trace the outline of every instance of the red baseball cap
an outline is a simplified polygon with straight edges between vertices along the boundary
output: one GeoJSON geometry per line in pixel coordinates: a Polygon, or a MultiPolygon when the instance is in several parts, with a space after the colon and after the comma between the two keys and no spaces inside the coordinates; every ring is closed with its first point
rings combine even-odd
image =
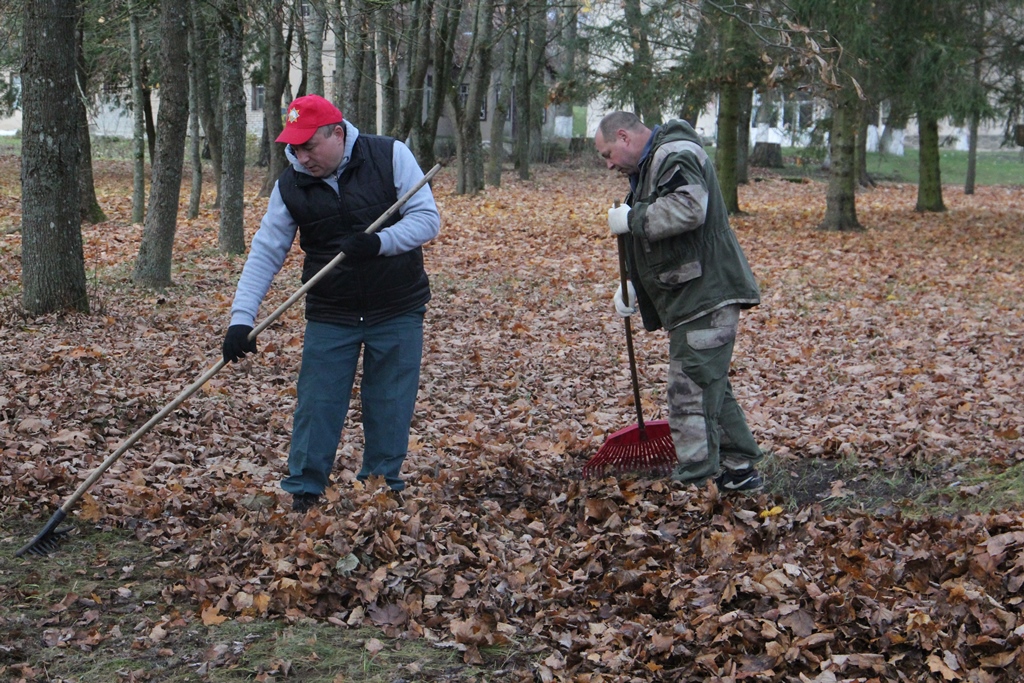
{"type": "Polygon", "coordinates": [[[307,95],[295,99],[288,107],[285,119],[285,126],[281,134],[276,138],[275,142],[300,145],[308,141],[319,127],[326,125],[342,123],[343,119],[342,112],[327,100],[319,95],[307,95]]]}

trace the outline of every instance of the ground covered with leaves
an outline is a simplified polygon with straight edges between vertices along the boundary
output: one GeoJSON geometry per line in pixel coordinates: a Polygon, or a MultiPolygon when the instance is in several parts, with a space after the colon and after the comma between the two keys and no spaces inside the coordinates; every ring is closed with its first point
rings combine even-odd
{"type": "MultiPolygon", "coordinates": [[[[621,322],[610,304],[617,278],[615,243],[607,234],[605,210],[624,193],[624,181],[591,166],[539,168],[531,182],[507,174],[503,186],[474,197],[456,197],[449,170],[435,180],[443,231],[424,251],[435,294],[428,311],[422,380],[401,502],[355,480],[362,446],[356,399],[325,506],[302,516],[278,486],[285,464],[303,330],[301,305],[291,309],[261,336],[258,357],[226,368],[112,466],[69,515],[73,531],[57,553],[42,559],[13,555],[116,447],[216,361],[242,259],[217,253],[217,212],[179,221],[173,287],[159,293],[137,289],[130,280],[142,227],[130,225],[130,169],[111,161],[97,168],[98,192],[109,221],[82,229],[93,313],[30,319],[21,314],[18,160],[7,156],[0,166],[0,369],[5,387],[0,399],[0,674],[13,681],[470,680],[515,681],[1006,681],[1024,678],[1024,527],[1021,476],[1024,187],[985,187],[972,197],[948,187],[945,214],[915,214],[916,187],[888,184],[858,195],[863,234],[821,233],[825,186],[762,174],[742,191],[735,227],[762,287],[763,304],[742,317],[732,383],[767,457],[767,490],[746,498],[642,476],[581,480],[581,468],[609,433],[636,422],[621,322]]],[[[662,332],[636,334],[645,418],[663,418],[668,345],[662,332]]],[[[300,255],[291,256],[264,305],[264,316],[298,288],[300,255]]],[[[247,225],[254,231],[263,208],[257,172],[248,186],[247,225]]]]}

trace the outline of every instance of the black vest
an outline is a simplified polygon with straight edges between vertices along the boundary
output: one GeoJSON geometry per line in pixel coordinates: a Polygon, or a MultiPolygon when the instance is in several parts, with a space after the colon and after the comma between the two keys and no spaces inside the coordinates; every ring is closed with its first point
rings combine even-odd
{"type": "MultiPolygon", "coordinates": [[[[337,195],[325,181],[289,167],[280,175],[278,187],[285,205],[298,225],[301,248],[305,254],[302,277],[304,284],[340,252],[340,241],[347,235],[363,231],[397,201],[392,158],[394,139],[381,136],[360,134],[356,140],[350,161],[339,178],[337,195]]],[[[351,325],[359,323],[374,324],[418,308],[430,300],[429,280],[423,266],[422,248],[391,257],[379,256],[354,264],[344,259],[306,294],[306,318],[313,321],[351,325]]],[[[377,231],[383,230],[401,220],[399,212],[395,212],[377,231]]]]}

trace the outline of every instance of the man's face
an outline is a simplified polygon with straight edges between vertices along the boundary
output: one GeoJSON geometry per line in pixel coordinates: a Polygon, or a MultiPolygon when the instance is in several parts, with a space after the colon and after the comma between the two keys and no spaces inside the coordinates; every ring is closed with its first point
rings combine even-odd
{"type": "Polygon", "coordinates": [[[307,142],[301,145],[292,145],[292,150],[299,162],[314,176],[320,178],[327,177],[336,171],[344,156],[345,144],[345,135],[343,125],[339,124],[332,128],[331,136],[326,137],[318,130],[307,142]]]}
{"type": "Polygon", "coordinates": [[[637,172],[642,146],[637,146],[637,138],[624,129],[618,129],[611,139],[606,140],[600,129],[595,136],[595,146],[598,152],[605,162],[607,168],[625,175],[629,175],[637,172]]]}

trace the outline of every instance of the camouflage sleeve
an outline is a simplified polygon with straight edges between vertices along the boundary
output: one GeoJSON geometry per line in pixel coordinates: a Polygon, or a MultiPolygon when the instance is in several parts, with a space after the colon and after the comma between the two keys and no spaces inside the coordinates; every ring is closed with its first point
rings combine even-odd
{"type": "Polygon", "coordinates": [[[649,241],[657,241],[697,229],[704,224],[709,194],[703,171],[704,166],[709,160],[705,151],[696,143],[685,141],[677,141],[664,144],[656,150],[650,166],[651,177],[648,181],[653,201],[641,203],[641,208],[631,220],[639,221],[640,225],[630,227],[634,233],[641,231],[649,241]]]}

